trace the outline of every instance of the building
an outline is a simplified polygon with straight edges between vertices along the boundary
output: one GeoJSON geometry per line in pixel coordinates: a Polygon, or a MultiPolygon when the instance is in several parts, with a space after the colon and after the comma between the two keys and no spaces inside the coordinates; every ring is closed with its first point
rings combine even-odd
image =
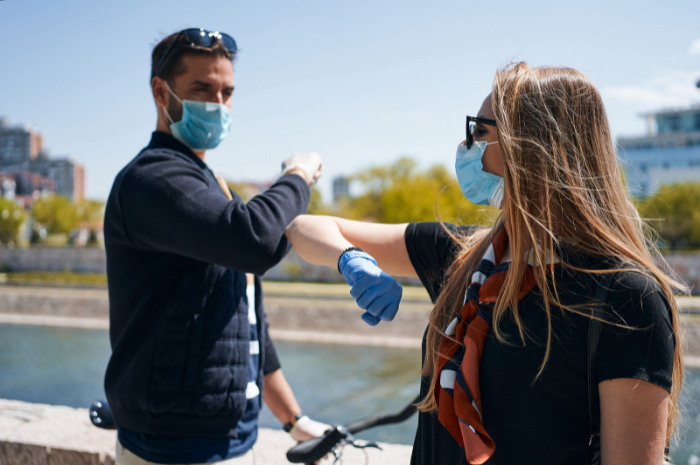
{"type": "Polygon", "coordinates": [[[55,184],[55,194],[67,197],[74,202],[78,202],[84,199],[84,167],[70,157],[50,159],[42,154],[36,159],[31,161],[29,165],[29,171],[46,177],[52,180],[55,184]]]}
{"type": "MultiPolygon", "coordinates": [[[[43,138],[36,128],[30,125],[16,126],[10,126],[6,118],[0,118],[0,172],[8,174],[17,173],[32,173],[51,180],[53,192],[59,195],[68,197],[71,201],[76,202],[84,199],[85,181],[84,167],[75,160],[69,157],[51,158],[43,147],[43,138]]],[[[43,182],[44,188],[50,185],[43,182]]]]}
{"type": "Polygon", "coordinates": [[[32,204],[35,200],[48,193],[56,191],[54,181],[42,175],[24,171],[0,171],[0,196],[14,201],[26,209],[30,208],[32,204]]]}
{"type": "Polygon", "coordinates": [[[643,115],[647,123],[647,134],[643,136],[618,138],[618,152],[626,174],[626,178],[632,195],[642,197],[653,194],[662,184],[687,181],[700,181],[700,103],[686,108],[668,109],[643,115]]]}
{"type": "Polygon", "coordinates": [[[32,125],[16,126],[10,126],[6,118],[0,118],[0,167],[14,166],[19,165],[26,164],[33,160],[37,159],[43,148],[43,139],[40,133],[32,125]]]}
{"type": "Polygon", "coordinates": [[[349,196],[350,187],[350,183],[348,178],[343,176],[338,176],[333,179],[333,203],[336,204],[340,201],[341,198],[349,196]]]}

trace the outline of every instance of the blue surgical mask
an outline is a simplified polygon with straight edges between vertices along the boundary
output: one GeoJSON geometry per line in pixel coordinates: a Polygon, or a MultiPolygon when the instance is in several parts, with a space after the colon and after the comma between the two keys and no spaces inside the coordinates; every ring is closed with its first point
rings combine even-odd
{"type": "Polygon", "coordinates": [[[171,95],[181,103],[183,110],[181,120],[177,122],[173,121],[166,109],[166,114],[170,122],[170,129],[174,137],[194,150],[207,150],[216,148],[230,131],[231,121],[231,113],[229,108],[223,104],[186,100],[181,100],[170,88],[166,81],[165,84],[171,95]]]}
{"type": "Polygon", "coordinates": [[[498,141],[491,142],[479,141],[474,141],[470,149],[467,149],[465,145],[460,144],[457,151],[455,166],[458,183],[463,194],[471,203],[481,205],[490,205],[500,209],[502,204],[504,188],[504,179],[500,176],[483,171],[483,166],[481,160],[487,146],[498,143],[498,141]]]}

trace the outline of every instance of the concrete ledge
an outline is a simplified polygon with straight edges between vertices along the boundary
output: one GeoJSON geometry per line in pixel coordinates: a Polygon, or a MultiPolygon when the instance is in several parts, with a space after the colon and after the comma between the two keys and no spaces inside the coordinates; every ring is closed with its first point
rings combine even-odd
{"type": "MultiPolygon", "coordinates": [[[[0,399],[0,465],[113,465],[115,460],[116,432],[104,430],[94,427],[89,420],[87,409],[81,409],[0,399]]],[[[288,434],[280,430],[260,429],[258,440],[254,448],[257,465],[288,464],[285,454],[295,443],[288,434]]],[[[406,445],[382,444],[382,451],[371,449],[367,451],[370,463],[380,463],[390,465],[406,464],[410,462],[411,447],[406,445]]],[[[345,463],[364,463],[364,452],[346,446],[344,453],[345,463]]],[[[320,462],[325,465],[333,462],[329,459],[320,462]]]]}
{"type": "Polygon", "coordinates": [[[87,409],[75,409],[67,407],[36,404],[0,399],[0,461],[3,465],[66,464],[113,464],[116,432],[97,429],[90,423],[87,409]]]}

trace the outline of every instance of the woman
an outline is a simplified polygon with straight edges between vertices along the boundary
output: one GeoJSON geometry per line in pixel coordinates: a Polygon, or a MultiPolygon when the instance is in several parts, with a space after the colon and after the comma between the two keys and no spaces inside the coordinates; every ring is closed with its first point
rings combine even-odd
{"type": "Polygon", "coordinates": [[[419,277],[435,303],[425,337],[421,410],[412,459],[413,464],[481,463],[496,464],[585,464],[590,436],[587,363],[588,329],[593,308],[603,308],[595,378],[600,398],[600,438],[603,464],[660,464],[677,420],[682,373],[679,317],[672,290],[686,289],[658,267],[659,254],[644,237],[644,226],[623,185],[601,96],[583,74],[568,68],[532,68],[520,62],[497,71],[492,90],[475,118],[468,117],[467,141],[459,147],[456,164],[458,181],[464,195],[474,203],[497,205],[503,211],[493,228],[481,229],[431,223],[392,225],[369,224],[328,217],[299,216],[286,232],[301,257],[312,263],[339,267],[361,307],[368,309],[362,319],[372,324],[394,318],[401,290],[389,275],[419,277]],[[610,281],[604,307],[598,306],[593,297],[606,279],[610,281]]]}

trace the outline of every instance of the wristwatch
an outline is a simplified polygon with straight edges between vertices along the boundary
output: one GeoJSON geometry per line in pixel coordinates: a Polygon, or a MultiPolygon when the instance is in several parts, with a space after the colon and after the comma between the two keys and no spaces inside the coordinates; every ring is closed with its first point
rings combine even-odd
{"type": "Polygon", "coordinates": [[[298,420],[303,417],[303,413],[298,413],[300,414],[295,415],[288,423],[284,424],[283,428],[285,432],[289,433],[291,431],[298,420]]]}

